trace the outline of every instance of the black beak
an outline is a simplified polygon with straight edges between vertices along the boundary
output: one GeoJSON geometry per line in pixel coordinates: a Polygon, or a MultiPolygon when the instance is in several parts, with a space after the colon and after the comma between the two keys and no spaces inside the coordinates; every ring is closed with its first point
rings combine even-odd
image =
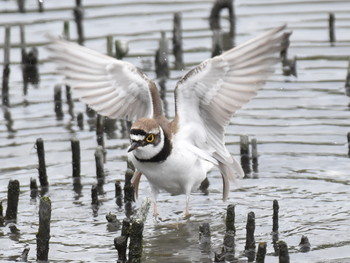
{"type": "Polygon", "coordinates": [[[128,152],[130,152],[136,149],[140,146],[141,146],[141,142],[134,141],[136,142],[133,142],[130,146],[128,150],[128,152]]]}

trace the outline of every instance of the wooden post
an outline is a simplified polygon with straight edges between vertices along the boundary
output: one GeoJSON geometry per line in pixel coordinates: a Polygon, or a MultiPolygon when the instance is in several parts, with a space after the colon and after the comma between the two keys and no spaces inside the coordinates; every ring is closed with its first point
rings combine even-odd
{"type": "Polygon", "coordinates": [[[37,183],[35,178],[30,178],[30,191],[31,189],[30,196],[32,198],[36,198],[38,195],[38,188],[37,183]]]}
{"type": "Polygon", "coordinates": [[[257,143],[257,139],[253,138],[251,141],[252,157],[252,164],[253,172],[256,173],[258,172],[258,156],[257,143]]]}
{"type": "Polygon", "coordinates": [[[290,261],[288,248],[287,244],[283,241],[279,241],[278,243],[279,251],[279,263],[289,263],[290,261]]]}
{"type": "Polygon", "coordinates": [[[347,72],[345,84],[345,89],[346,95],[350,97],[350,59],[349,62],[347,72]]]}
{"type": "Polygon", "coordinates": [[[48,181],[46,170],[45,156],[44,143],[41,137],[36,140],[37,156],[38,154],[39,166],[38,170],[39,172],[39,179],[41,187],[43,192],[46,192],[49,184],[48,181]]]}
{"type": "Polygon", "coordinates": [[[19,197],[20,189],[20,185],[18,180],[10,180],[8,184],[7,203],[7,207],[6,214],[5,218],[6,222],[16,222],[17,218],[17,214],[19,197]]]}
{"type": "Polygon", "coordinates": [[[56,84],[54,88],[54,104],[56,116],[57,120],[62,120],[64,115],[62,108],[62,85],[60,84],[56,84]]]}
{"type": "Polygon", "coordinates": [[[260,242],[258,246],[258,249],[256,259],[256,263],[263,263],[265,262],[266,250],[267,246],[266,242],[260,242]]]}
{"type": "Polygon", "coordinates": [[[50,235],[50,231],[51,209],[51,201],[49,197],[43,197],[40,199],[39,212],[39,228],[38,232],[36,236],[37,248],[37,261],[48,261],[49,245],[50,235]]]}
{"type": "Polygon", "coordinates": [[[72,159],[72,174],[73,178],[80,178],[81,169],[81,165],[80,148],[80,143],[79,139],[75,138],[72,138],[71,141],[72,159]]]}
{"type": "Polygon", "coordinates": [[[332,46],[333,46],[336,40],[335,35],[335,18],[334,13],[329,13],[329,40],[332,46]]]}
{"type": "Polygon", "coordinates": [[[211,232],[209,223],[202,223],[199,227],[199,236],[200,248],[201,252],[210,253],[211,249],[211,232]]]}
{"type": "Polygon", "coordinates": [[[254,212],[249,212],[248,214],[246,228],[246,236],[245,255],[247,256],[248,260],[248,262],[252,262],[255,258],[255,249],[256,249],[254,233],[255,231],[255,216],[254,212]]]}
{"type": "Polygon", "coordinates": [[[236,233],[235,222],[235,205],[231,204],[227,206],[226,221],[226,229],[224,237],[223,250],[224,251],[226,260],[230,261],[234,258],[235,250],[235,237],[236,233]]]}
{"type": "Polygon", "coordinates": [[[10,34],[11,28],[8,26],[5,27],[4,56],[4,65],[3,70],[2,89],[2,105],[6,107],[10,107],[9,94],[9,85],[10,65],[10,47],[11,49],[10,42],[10,34]]]}
{"type": "Polygon", "coordinates": [[[240,146],[241,162],[242,168],[245,174],[244,178],[249,178],[251,172],[250,163],[249,138],[247,135],[241,135],[240,138],[240,146]]]}
{"type": "Polygon", "coordinates": [[[303,235],[299,244],[300,249],[298,250],[301,252],[306,253],[304,252],[309,252],[311,248],[311,245],[308,238],[306,238],[308,237],[303,235]]]}
{"type": "Polygon", "coordinates": [[[76,23],[78,35],[78,43],[81,45],[85,44],[84,43],[84,33],[82,21],[83,21],[84,14],[83,8],[81,2],[81,0],[76,0],[76,6],[73,11],[74,15],[74,18],[76,23]]]}
{"type": "Polygon", "coordinates": [[[275,253],[275,255],[278,255],[278,251],[279,247],[278,248],[279,230],[279,222],[278,224],[279,217],[278,212],[279,214],[279,205],[277,200],[274,200],[273,203],[273,220],[272,237],[272,241],[275,253]]]}
{"type": "Polygon", "coordinates": [[[184,68],[183,57],[182,37],[182,16],[180,12],[176,12],[174,15],[173,20],[173,52],[175,59],[175,69],[180,70],[184,68]]]}
{"type": "Polygon", "coordinates": [[[161,32],[161,38],[159,41],[159,47],[157,51],[156,52],[155,60],[156,72],[157,78],[161,79],[162,78],[166,79],[169,78],[168,56],[168,41],[166,37],[165,32],[161,32]]]}

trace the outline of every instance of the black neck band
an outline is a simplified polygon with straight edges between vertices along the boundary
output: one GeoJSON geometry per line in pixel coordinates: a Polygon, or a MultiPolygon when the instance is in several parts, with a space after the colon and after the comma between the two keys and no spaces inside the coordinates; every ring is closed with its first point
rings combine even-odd
{"type": "Polygon", "coordinates": [[[164,145],[161,151],[156,155],[150,159],[143,159],[137,158],[135,155],[136,160],[137,160],[140,162],[162,162],[166,160],[170,154],[172,150],[172,146],[170,141],[166,135],[164,133],[164,145]]]}

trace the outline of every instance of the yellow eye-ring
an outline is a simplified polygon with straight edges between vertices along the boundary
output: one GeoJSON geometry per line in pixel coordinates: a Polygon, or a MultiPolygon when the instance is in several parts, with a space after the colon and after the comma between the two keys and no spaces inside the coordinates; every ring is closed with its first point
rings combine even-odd
{"type": "Polygon", "coordinates": [[[146,138],[146,142],[151,143],[154,141],[154,134],[149,134],[146,138]]]}

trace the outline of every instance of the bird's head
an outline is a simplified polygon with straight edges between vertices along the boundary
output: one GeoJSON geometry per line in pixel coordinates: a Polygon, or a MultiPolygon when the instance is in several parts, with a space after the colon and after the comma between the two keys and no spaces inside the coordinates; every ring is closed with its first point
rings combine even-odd
{"type": "Polygon", "coordinates": [[[162,150],[164,143],[164,134],[162,129],[156,120],[147,118],[142,118],[135,122],[132,126],[130,132],[130,142],[131,144],[128,150],[128,153],[132,151],[135,156],[140,159],[150,159],[156,155],[162,150]]]}

